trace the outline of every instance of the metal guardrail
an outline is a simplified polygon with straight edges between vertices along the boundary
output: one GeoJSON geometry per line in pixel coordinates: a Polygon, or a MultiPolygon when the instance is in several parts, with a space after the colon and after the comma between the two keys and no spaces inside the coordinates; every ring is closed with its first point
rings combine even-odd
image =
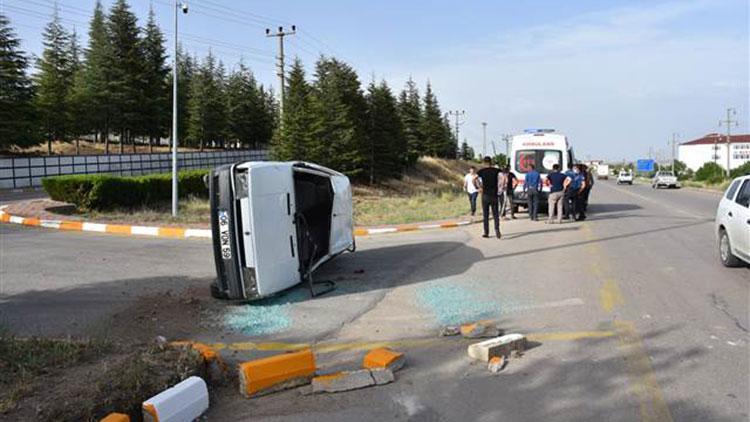
{"type": "MultiPolygon", "coordinates": [[[[86,155],[67,155],[24,157],[0,157],[0,189],[11,189],[41,186],[41,179],[48,176],[82,174],[97,174],[104,173],[128,176],[167,172],[171,171],[171,153],[137,153],[135,154],[86,155]]],[[[178,152],[178,168],[183,169],[202,169],[242,161],[262,161],[267,159],[267,150],[231,150],[227,151],[178,152]]]]}

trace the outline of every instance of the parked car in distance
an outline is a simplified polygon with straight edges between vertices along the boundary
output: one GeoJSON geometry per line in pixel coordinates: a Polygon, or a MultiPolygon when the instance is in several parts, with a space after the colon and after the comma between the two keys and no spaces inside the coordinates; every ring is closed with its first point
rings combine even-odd
{"type": "Polygon", "coordinates": [[[627,171],[621,170],[618,175],[617,180],[617,184],[627,184],[632,185],[633,183],[633,175],[631,172],[627,171]]]}
{"type": "Polygon", "coordinates": [[[733,180],[722,197],[717,209],[715,223],[715,230],[721,263],[728,267],[740,266],[744,262],[750,264],[750,174],[733,180]]]}
{"type": "Polygon", "coordinates": [[[675,188],[679,188],[680,184],[676,176],[670,171],[658,171],[652,180],[652,188],[656,189],[660,187],[675,188]]]}

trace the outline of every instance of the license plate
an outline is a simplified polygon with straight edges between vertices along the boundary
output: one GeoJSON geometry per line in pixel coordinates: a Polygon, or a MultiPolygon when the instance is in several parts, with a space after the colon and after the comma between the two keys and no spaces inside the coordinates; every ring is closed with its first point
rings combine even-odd
{"type": "Polygon", "coordinates": [[[227,210],[218,210],[219,234],[219,239],[220,245],[221,255],[224,260],[229,260],[232,256],[230,241],[230,237],[229,218],[227,210]]]}

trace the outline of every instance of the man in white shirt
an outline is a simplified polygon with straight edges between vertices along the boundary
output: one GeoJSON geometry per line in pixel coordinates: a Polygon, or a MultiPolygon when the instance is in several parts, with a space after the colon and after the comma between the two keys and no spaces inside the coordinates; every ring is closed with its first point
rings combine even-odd
{"type": "Polygon", "coordinates": [[[475,166],[471,166],[468,174],[464,176],[463,190],[467,193],[469,198],[470,204],[471,216],[474,216],[476,212],[476,202],[479,191],[478,187],[479,183],[477,179],[477,174],[475,166]]]}

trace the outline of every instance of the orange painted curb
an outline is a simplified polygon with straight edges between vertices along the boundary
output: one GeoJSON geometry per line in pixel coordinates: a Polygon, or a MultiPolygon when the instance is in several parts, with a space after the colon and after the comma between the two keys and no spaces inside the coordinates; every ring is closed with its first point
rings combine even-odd
{"type": "Polygon", "coordinates": [[[62,230],[81,231],[83,226],[83,222],[67,221],[61,221],[59,229],[62,230]]]}
{"type": "Polygon", "coordinates": [[[129,415],[120,413],[111,413],[99,421],[102,422],[130,422],[130,418],[129,415]]]}
{"type": "Polygon", "coordinates": [[[368,369],[383,369],[389,367],[400,359],[402,359],[404,355],[403,353],[396,352],[388,348],[378,348],[372,350],[366,354],[363,360],[363,368],[368,369]]]}
{"type": "Polygon", "coordinates": [[[184,238],[186,229],[178,228],[164,227],[160,227],[158,231],[159,235],[163,237],[184,238]]]}
{"type": "Polygon", "coordinates": [[[240,391],[245,397],[251,397],[280,384],[301,385],[308,383],[312,378],[316,370],[315,358],[311,348],[297,352],[288,353],[242,363],[239,365],[240,391]]]}
{"type": "Polygon", "coordinates": [[[40,220],[37,218],[24,218],[23,225],[32,226],[39,226],[40,224],[40,220]]]}

